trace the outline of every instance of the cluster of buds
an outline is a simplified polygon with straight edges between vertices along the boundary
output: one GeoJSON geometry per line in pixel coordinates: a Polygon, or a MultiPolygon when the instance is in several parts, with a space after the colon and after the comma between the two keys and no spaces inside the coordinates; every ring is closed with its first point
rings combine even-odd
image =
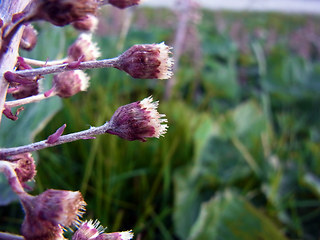
{"type": "MultiPolygon", "coordinates": [[[[70,23],[75,29],[85,32],[80,34],[78,38],[69,48],[64,59],[46,62],[18,57],[15,67],[16,71],[6,70],[4,76],[8,86],[6,92],[12,95],[16,100],[4,101],[2,108],[4,115],[13,120],[18,120],[17,114],[23,109],[23,105],[43,100],[56,95],[65,99],[89,88],[89,76],[83,71],[87,69],[105,67],[112,67],[128,73],[132,78],[151,79],[169,79],[172,75],[173,61],[171,57],[170,47],[163,43],[157,44],[145,44],[133,46],[119,56],[112,59],[97,60],[101,55],[96,43],[92,42],[92,34],[98,25],[97,11],[99,7],[107,4],[122,9],[139,4],[141,0],[32,0],[22,12],[13,15],[11,23],[0,21],[1,38],[0,47],[0,59],[9,50],[10,42],[23,24],[24,30],[21,37],[20,48],[30,51],[36,46],[38,33],[29,22],[37,20],[43,20],[58,26],[64,26],[70,23]],[[39,82],[47,74],[54,74],[52,81],[52,88],[41,93],[39,82]],[[19,107],[15,115],[10,110],[15,107],[19,107]],[[32,66],[41,66],[33,69],[32,66]]],[[[26,183],[35,179],[36,171],[36,166],[30,152],[81,139],[91,139],[100,134],[108,133],[130,141],[138,140],[144,142],[149,138],[159,138],[165,134],[168,128],[166,116],[157,112],[158,101],[154,102],[152,97],[148,97],[142,100],[119,107],[108,122],[101,126],[71,134],[63,135],[66,124],[61,127],[46,140],[14,148],[0,148],[0,171],[7,177],[9,185],[19,198],[25,213],[25,217],[21,229],[21,234],[25,240],[59,240],[65,239],[63,235],[65,228],[78,227],[71,239],[76,240],[129,240],[133,238],[132,231],[106,233],[98,221],[89,221],[81,222],[81,218],[85,211],[86,204],[80,192],[50,189],[36,196],[31,195],[24,190],[32,190],[26,183]]]]}

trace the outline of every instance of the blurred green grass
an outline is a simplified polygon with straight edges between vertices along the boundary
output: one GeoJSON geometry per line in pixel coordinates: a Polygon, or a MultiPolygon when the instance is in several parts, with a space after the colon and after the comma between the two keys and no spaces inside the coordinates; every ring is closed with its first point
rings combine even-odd
{"type": "MultiPolygon", "coordinates": [[[[39,193],[49,188],[80,190],[88,204],[85,219],[99,219],[108,231],[133,229],[138,239],[200,239],[204,240],[227,239],[319,239],[320,203],[320,130],[319,126],[320,74],[319,17],[291,16],[274,14],[234,13],[214,13],[202,10],[202,20],[185,42],[183,54],[176,74],[177,82],[171,99],[164,101],[166,81],[134,79],[115,69],[103,69],[88,71],[91,77],[91,85],[89,91],[63,101],[63,107],[37,136],[36,140],[42,140],[63,124],[67,124],[65,134],[100,125],[109,119],[119,106],[151,96],[160,100],[159,112],[167,114],[169,129],[164,138],[149,140],[145,143],[137,142],[128,142],[111,135],[100,136],[94,140],[80,141],[40,151],[35,193],[39,193]]],[[[123,46],[119,45],[119,22],[126,16],[106,10],[106,16],[95,37],[105,57],[113,57],[133,44],[161,42],[173,43],[176,16],[168,10],[140,9],[134,13],[133,22],[123,46]]],[[[16,230],[22,218],[19,207],[13,204],[8,208],[1,208],[1,230],[16,230]]],[[[61,50],[65,49],[76,37],[76,33],[68,26],[61,34],[61,50]]],[[[40,37],[52,30],[48,25],[38,24],[40,37]]]]}

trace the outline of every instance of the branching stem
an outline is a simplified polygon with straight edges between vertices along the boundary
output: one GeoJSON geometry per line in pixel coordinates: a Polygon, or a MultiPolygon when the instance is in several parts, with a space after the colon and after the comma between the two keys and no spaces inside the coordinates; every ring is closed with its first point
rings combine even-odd
{"type": "Polygon", "coordinates": [[[73,70],[80,69],[78,70],[83,70],[97,68],[105,68],[116,67],[118,58],[117,56],[116,58],[100,60],[88,61],[79,63],[76,67],[72,67],[71,63],[67,63],[55,65],[54,66],[44,67],[34,69],[30,69],[17,71],[15,73],[22,77],[32,77],[36,76],[49,74],[56,73],[73,70]]]}
{"type": "Polygon", "coordinates": [[[99,127],[91,127],[90,129],[78,132],[60,136],[55,143],[50,143],[50,144],[45,140],[27,145],[17,147],[0,149],[0,158],[2,159],[6,159],[10,160],[8,157],[18,154],[24,153],[31,152],[54,146],[82,139],[90,139],[94,138],[95,135],[99,135],[107,133],[106,132],[109,128],[109,122],[106,122],[105,124],[99,127]]]}
{"type": "Polygon", "coordinates": [[[16,100],[8,101],[5,102],[5,106],[9,108],[17,107],[20,106],[25,105],[31,103],[38,102],[42,100],[47,99],[51,97],[55,96],[55,94],[50,95],[46,97],[44,94],[37,94],[39,95],[32,96],[25,98],[16,100]]]}
{"type": "Polygon", "coordinates": [[[68,60],[67,58],[56,60],[48,61],[34,60],[36,59],[23,58],[24,62],[30,65],[42,67],[51,66],[62,64],[66,63],[68,60]]]}

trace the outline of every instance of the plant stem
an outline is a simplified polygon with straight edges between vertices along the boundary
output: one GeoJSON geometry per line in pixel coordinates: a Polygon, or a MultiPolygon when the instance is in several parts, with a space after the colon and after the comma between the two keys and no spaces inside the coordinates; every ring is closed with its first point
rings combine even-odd
{"type": "Polygon", "coordinates": [[[23,58],[24,62],[30,65],[42,67],[51,66],[62,64],[68,61],[68,59],[67,58],[56,60],[48,61],[34,60],[36,59],[23,58]]]}
{"type": "Polygon", "coordinates": [[[24,237],[19,235],[12,234],[10,233],[0,232],[0,239],[5,240],[24,240],[24,237]]]}
{"type": "MultiPolygon", "coordinates": [[[[15,73],[22,77],[32,77],[40,75],[44,75],[49,74],[56,73],[73,70],[81,70],[97,68],[101,68],[116,67],[118,58],[117,56],[116,58],[100,60],[81,62],[75,67],[71,67],[70,63],[60,64],[52,66],[33,69],[29,69],[25,70],[15,71],[15,73]]],[[[75,63],[77,62],[72,62],[75,63]]]]}
{"type": "Polygon", "coordinates": [[[31,96],[26,98],[15,100],[5,102],[5,106],[9,108],[16,107],[24,105],[31,103],[38,102],[42,100],[47,99],[56,95],[54,94],[46,97],[44,94],[37,94],[39,95],[31,96]]]}
{"type": "Polygon", "coordinates": [[[47,143],[47,140],[45,140],[27,145],[17,147],[9,148],[4,148],[0,149],[0,158],[2,159],[6,159],[11,160],[7,158],[10,156],[23,153],[31,152],[54,146],[82,139],[92,139],[95,135],[99,135],[107,133],[106,132],[109,128],[109,122],[106,122],[105,124],[99,127],[91,127],[90,129],[78,132],[60,136],[55,143],[47,143]]]}
{"type": "MultiPolygon", "coordinates": [[[[18,32],[13,37],[10,42],[8,46],[8,51],[0,53],[0,121],[1,123],[2,112],[4,105],[6,97],[8,86],[8,82],[4,79],[3,74],[7,71],[11,71],[14,67],[16,63],[18,54],[18,49],[22,33],[23,28],[20,28],[18,32]]],[[[31,0],[2,0],[0,3],[0,17],[4,23],[10,23],[12,18],[13,14],[21,12],[30,1],[31,0]]]]}
{"type": "MultiPolygon", "coordinates": [[[[26,194],[26,193],[19,180],[17,175],[10,162],[0,160],[0,172],[3,172],[7,179],[12,189],[18,196],[26,194]]],[[[2,239],[1,237],[0,239],[2,239]]]]}

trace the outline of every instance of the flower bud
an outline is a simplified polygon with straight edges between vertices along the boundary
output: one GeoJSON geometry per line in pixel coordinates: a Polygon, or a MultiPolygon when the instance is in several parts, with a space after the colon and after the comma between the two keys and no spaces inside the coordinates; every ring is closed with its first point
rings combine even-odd
{"type": "Polygon", "coordinates": [[[36,95],[39,93],[39,83],[37,82],[33,82],[29,84],[21,84],[15,87],[14,87],[12,91],[10,91],[12,95],[15,99],[20,99],[36,95]]]}
{"type": "Polygon", "coordinates": [[[50,240],[63,239],[62,230],[61,226],[68,227],[79,224],[79,219],[84,212],[85,203],[80,192],[76,192],[50,189],[37,196],[31,196],[27,194],[19,198],[20,199],[25,211],[25,218],[21,230],[22,235],[24,236],[26,240],[46,239],[50,240]]]}
{"type": "Polygon", "coordinates": [[[33,26],[29,24],[25,26],[20,43],[20,48],[25,49],[23,50],[31,51],[35,46],[37,42],[37,37],[38,33],[37,32],[33,27],[33,26]]]}
{"type": "Polygon", "coordinates": [[[159,114],[157,110],[158,102],[152,102],[153,100],[151,96],[140,101],[132,103],[119,107],[114,114],[111,119],[109,123],[110,128],[105,132],[115,135],[117,135],[122,138],[131,141],[135,140],[146,141],[146,138],[154,137],[158,138],[166,133],[168,127],[167,124],[162,124],[168,120],[161,118],[166,116],[163,114],[159,114]]]}
{"type": "Polygon", "coordinates": [[[68,71],[57,74],[53,77],[53,86],[55,94],[61,97],[66,98],[70,97],[81,91],[86,91],[89,86],[89,77],[81,70],[75,70],[71,71],[68,71]]]}
{"type": "Polygon", "coordinates": [[[22,154],[18,154],[12,157],[12,158],[10,162],[12,165],[17,175],[20,182],[26,182],[32,180],[36,174],[36,168],[34,160],[31,154],[32,153],[24,153],[22,154]]]}
{"type": "Polygon", "coordinates": [[[89,14],[95,15],[98,7],[98,4],[96,0],[37,0],[32,4],[33,8],[33,13],[29,20],[45,20],[57,26],[63,26],[71,23],[75,21],[80,20],[85,17],[89,14]]]}
{"type": "Polygon", "coordinates": [[[151,44],[135,45],[130,48],[125,52],[119,56],[119,59],[115,67],[126,72],[130,75],[135,78],[150,79],[167,79],[171,77],[172,73],[173,59],[169,56],[171,52],[169,47],[163,43],[159,44],[151,44]]]}
{"type": "Polygon", "coordinates": [[[140,4],[141,0],[109,0],[108,3],[118,8],[122,9],[136,5],[140,4]]]}
{"type": "Polygon", "coordinates": [[[82,224],[74,234],[72,238],[72,240],[83,240],[96,239],[102,232],[103,234],[104,228],[99,224],[101,223],[97,220],[93,222],[94,221],[90,220],[83,223],[82,224]]]}
{"type": "Polygon", "coordinates": [[[95,16],[91,14],[88,14],[87,16],[82,19],[75,21],[72,24],[72,26],[76,29],[80,31],[84,31],[93,32],[96,30],[98,23],[98,18],[95,16]]]}
{"type": "Polygon", "coordinates": [[[86,61],[95,60],[101,56],[101,54],[98,47],[96,43],[92,42],[92,34],[84,33],[82,33],[74,43],[69,47],[68,52],[68,59],[71,61],[76,61],[81,57],[83,56],[83,61],[86,61]]]}

